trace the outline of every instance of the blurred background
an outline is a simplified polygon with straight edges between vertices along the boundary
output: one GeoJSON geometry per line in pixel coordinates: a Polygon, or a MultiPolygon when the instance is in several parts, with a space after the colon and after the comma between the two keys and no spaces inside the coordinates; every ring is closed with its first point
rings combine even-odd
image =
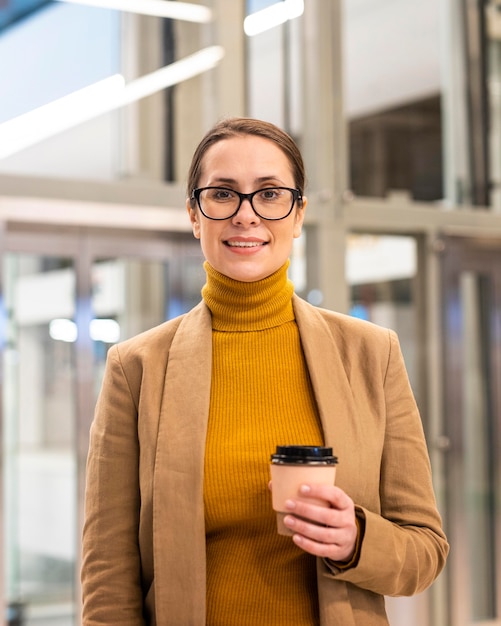
{"type": "Polygon", "coordinates": [[[428,592],[409,599],[388,599],[391,626],[499,626],[501,622],[501,6],[500,0],[209,0],[195,3],[161,0],[0,0],[0,185],[1,513],[0,624],[36,626],[76,626],[80,623],[79,554],[88,432],[109,346],[188,309],[199,301],[204,278],[198,241],[193,239],[184,206],[185,177],[193,149],[205,131],[222,116],[254,116],[277,123],[295,137],[304,155],[308,173],[306,229],[293,250],[291,273],[297,292],[312,303],[383,324],[398,331],[428,440],[438,501],[452,549],[446,570],[428,592]]]}

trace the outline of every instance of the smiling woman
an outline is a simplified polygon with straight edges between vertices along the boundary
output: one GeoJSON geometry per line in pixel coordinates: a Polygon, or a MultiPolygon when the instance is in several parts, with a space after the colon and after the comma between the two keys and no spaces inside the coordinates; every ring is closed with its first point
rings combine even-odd
{"type": "Polygon", "coordinates": [[[206,134],[195,151],[188,175],[186,207],[195,237],[201,241],[206,277],[201,302],[188,313],[111,348],[93,425],[87,470],[86,518],[83,541],[83,626],[107,625],[280,626],[387,626],[384,595],[410,595],[426,589],[443,569],[448,549],[434,497],[425,439],[396,334],[367,322],[314,307],[297,297],[287,274],[292,243],[301,233],[306,205],[302,156],[291,137],[271,123],[236,117],[219,123],[206,134]],[[283,523],[289,534],[278,534],[270,493],[270,456],[278,445],[332,446],[339,459],[335,484],[300,484],[297,495],[287,500],[283,523]]]}

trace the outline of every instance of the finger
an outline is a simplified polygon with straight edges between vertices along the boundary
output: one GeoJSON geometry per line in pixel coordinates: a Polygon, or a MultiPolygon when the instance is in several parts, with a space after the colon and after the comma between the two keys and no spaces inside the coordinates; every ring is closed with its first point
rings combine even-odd
{"type": "Polygon", "coordinates": [[[313,541],[299,534],[294,534],[292,539],[296,545],[306,552],[310,554],[318,557],[331,559],[333,561],[345,561],[351,558],[351,553],[342,547],[335,544],[326,544],[313,541]]]}
{"type": "Polygon", "coordinates": [[[290,525],[286,524],[295,532],[299,532],[308,536],[318,541],[339,543],[339,538],[348,537],[348,540],[355,538],[358,531],[354,510],[345,509],[341,510],[313,505],[297,501],[287,501],[287,510],[293,515],[285,517],[291,521],[290,525]],[[327,529],[338,531],[336,535],[325,531],[327,529]]]}
{"type": "Polygon", "coordinates": [[[291,519],[292,516],[288,516],[283,520],[286,524],[294,533],[292,537],[295,544],[305,551],[313,555],[339,561],[348,560],[352,556],[355,546],[356,536],[351,539],[347,536],[345,532],[330,528],[317,526],[296,518],[291,519]]]}
{"type": "Polygon", "coordinates": [[[326,506],[320,506],[317,504],[311,504],[306,501],[296,500],[287,500],[285,503],[286,510],[296,516],[310,521],[321,526],[330,526],[334,527],[338,526],[342,523],[340,519],[340,511],[326,506]]]}
{"type": "Polygon", "coordinates": [[[317,556],[325,556],[334,560],[349,560],[352,556],[355,549],[358,531],[356,523],[352,524],[350,523],[339,528],[313,523],[309,520],[296,517],[288,514],[284,519],[284,523],[292,532],[295,543],[303,549],[317,556]]]}
{"type": "Polygon", "coordinates": [[[312,520],[299,517],[292,515],[287,515],[284,519],[284,524],[295,533],[298,533],[316,542],[338,544],[339,542],[340,529],[322,524],[312,520]]]}
{"type": "Polygon", "coordinates": [[[302,497],[319,499],[328,502],[329,505],[337,509],[349,509],[353,507],[353,501],[343,490],[338,487],[333,485],[315,484],[305,484],[300,487],[299,492],[302,497]]]}

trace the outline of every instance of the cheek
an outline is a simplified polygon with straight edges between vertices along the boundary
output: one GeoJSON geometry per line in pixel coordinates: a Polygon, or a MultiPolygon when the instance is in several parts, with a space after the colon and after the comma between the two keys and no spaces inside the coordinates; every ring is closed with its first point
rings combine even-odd
{"type": "Polygon", "coordinates": [[[220,239],[220,232],[218,227],[219,225],[208,220],[204,220],[198,223],[198,227],[196,231],[194,230],[195,237],[199,239],[201,244],[202,250],[210,252],[210,250],[214,250],[217,246],[220,239]]]}

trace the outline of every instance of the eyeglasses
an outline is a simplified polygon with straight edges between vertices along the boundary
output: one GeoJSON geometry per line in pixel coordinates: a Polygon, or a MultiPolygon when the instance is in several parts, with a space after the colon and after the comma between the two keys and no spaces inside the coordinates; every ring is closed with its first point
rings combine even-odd
{"type": "Polygon", "coordinates": [[[259,217],[266,220],[282,220],[290,214],[296,201],[301,207],[302,197],[300,190],[284,187],[271,187],[257,190],[247,194],[241,193],[231,189],[219,187],[206,187],[194,189],[190,198],[196,200],[202,214],[207,218],[213,220],[223,220],[231,218],[237,214],[244,200],[248,200],[255,214],[259,217]]]}

